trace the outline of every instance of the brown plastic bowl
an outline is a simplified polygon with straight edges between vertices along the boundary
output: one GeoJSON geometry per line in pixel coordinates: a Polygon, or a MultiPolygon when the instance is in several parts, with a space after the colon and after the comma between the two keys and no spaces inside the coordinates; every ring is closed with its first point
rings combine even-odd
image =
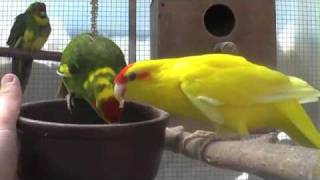
{"type": "Polygon", "coordinates": [[[21,180],[125,180],[152,180],[156,176],[163,149],[165,128],[169,117],[168,113],[153,107],[131,102],[126,103],[123,118],[132,123],[116,124],[89,124],[91,117],[95,122],[97,118],[89,106],[81,106],[76,116],[77,120],[69,113],[64,100],[50,100],[46,101],[24,104],[21,110],[21,115],[18,121],[18,132],[20,143],[20,148],[18,174],[21,180]],[[74,123],[81,122],[88,122],[88,124],[71,124],[70,121],[74,123]]]}

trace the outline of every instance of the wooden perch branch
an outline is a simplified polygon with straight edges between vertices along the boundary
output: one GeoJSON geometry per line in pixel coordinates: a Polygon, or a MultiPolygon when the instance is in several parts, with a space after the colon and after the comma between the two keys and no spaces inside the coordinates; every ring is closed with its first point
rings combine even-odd
{"type": "Polygon", "coordinates": [[[302,147],[293,145],[276,143],[273,139],[271,135],[262,135],[262,137],[243,140],[216,141],[214,142],[202,137],[191,139],[187,144],[183,145],[184,140],[192,133],[184,132],[182,125],[181,127],[167,128],[166,133],[166,148],[177,153],[181,153],[193,159],[197,159],[210,165],[234,170],[238,171],[242,171],[254,174],[266,179],[304,180],[316,180],[320,179],[320,150],[302,147]]]}
{"type": "Polygon", "coordinates": [[[47,51],[35,51],[31,52],[24,50],[19,49],[11,48],[0,47],[0,56],[5,57],[11,57],[28,56],[34,58],[32,59],[46,60],[50,60],[59,62],[61,57],[61,52],[47,51]]]}

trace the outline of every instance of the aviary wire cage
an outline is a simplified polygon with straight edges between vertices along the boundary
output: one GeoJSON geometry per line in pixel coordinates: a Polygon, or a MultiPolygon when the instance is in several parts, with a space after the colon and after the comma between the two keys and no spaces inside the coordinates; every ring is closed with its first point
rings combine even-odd
{"type": "MultiPolygon", "coordinates": [[[[277,63],[278,69],[288,74],[297,76],[303,78],[317,88],[320,88],[320,13],[320,1],[316,0],[276,0],[276,22],[277,44],[277,63]]],[[[96,29],[98,33],[106,36],[114,40],[121,48],[125,54],[127,61],[134,59],[141,60],[150,59],[150,6],[151,0],[136,0],[136,10],[129,4],[134,5],[135,1],[131,0],[99,0],[97,6],[96,29]],[[132,19],[135,12],[137,17],[132,19]],[[128,28],[136,26],[136,29],[128,28]]],[[[52,28],[52,32],[43,50],[58,51],[62,51],[71,38],[77,34],[83,32],[90,32],[92,29],[92,3],[88,0],[45,0],[52,28]]],[[[238,180],[255,179],[261,179],[251,175],[242,174],[238,172],[215,168],[170,152],[166,152],[163,157],[161,165],[158,174],[157,179],[176,180],[207,180],[211,179],[224,180],[234,179],[238,180]]],[[[47,61],[42,60],[34,62],[30,81],[25,96],[25,101],[33,101],[54,98],[58,84],[58,77],[55,72],[58,64],[57,62],[47,61]]],[[[13,23],[15,16],[23,12],[32,1],[26,0],[16,0],[8,1],[2,0],[0,3],[0,47],[6,47],[6,41],[9,35],[10,29],[13,23]]],[[[0,71],[1,75],[11,71],[10,57],[0,57],[0,71]]],[[[319,109],[318,104],[314,103],[306,107],[313,119],[319,119],[319,109]]]]}

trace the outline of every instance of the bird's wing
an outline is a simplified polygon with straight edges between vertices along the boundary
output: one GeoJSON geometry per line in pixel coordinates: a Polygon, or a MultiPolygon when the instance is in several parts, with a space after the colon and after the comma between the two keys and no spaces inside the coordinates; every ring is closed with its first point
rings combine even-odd
{"type": "Polygon", "coordinates": [[[210,119],[218,123],[223,123],[223,115],[219,110],[220,107],[225,105],[238,106],[248,106],[260,103],[268,103],[281,102],[292,99],[298,100],[302,103],[308,101],[316,100],[320,95],[319,91],[313,88],[301,79],[290,77],[288,77],[281,73],[262,66],[246,66],[227,68],[215,68],[207,66],[201,66],[194,70],[190,70],[182,81],[180,88],[193,105],[196,107],[205,115],[210,119]]]}
{"type": "Polygon", "coordinates": [[[191,84],[189,83],[182,83],[180,87],[182,91],[194,106],[209,119],[217,123],[218,124],[223,124],[224,122],[224,118],[222,113],[217,109],[220,104],[223,103],[213,98],[206,96],[202,96],[197,93],[192,91],[192,87],[188,86],[191,84]]]}
{"type": "Polygon", "coordinates": [[[26,13],[24,13],[17,16],[13,25],[11,29],[9,37],[7,41],[7,45],[9,45],[9,47],[16,47],[20,46],[18,45],[21,41],[21,39],[23,36],[26,29],[26,13]]]}
{"type": "Polygon", "coordinates": [[[257,101],[261,103],[278,102],[290,99],[294,99],[298,100],[301,104],[305,103],[316,102],[318,101],[318,97],[320,96],[320,92],[316,89],[314,88],[306,82],[296,77],[290,76],[289,79],[291,85],[289,88],[279,89],[280,90],[274,92],[270,92],[269,94],[261,96],[256,98],[257,101]]]}

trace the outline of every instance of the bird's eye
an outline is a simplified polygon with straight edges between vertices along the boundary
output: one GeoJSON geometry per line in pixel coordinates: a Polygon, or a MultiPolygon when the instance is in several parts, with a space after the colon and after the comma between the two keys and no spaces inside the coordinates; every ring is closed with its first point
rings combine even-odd
{"type": "Polygon", "coordinates": [[[136,73],[132,73],[134,72],[130,73],[127,75],[127,77],[128,81],[132,81],[136,79],[137,76],[136,73]]]}

